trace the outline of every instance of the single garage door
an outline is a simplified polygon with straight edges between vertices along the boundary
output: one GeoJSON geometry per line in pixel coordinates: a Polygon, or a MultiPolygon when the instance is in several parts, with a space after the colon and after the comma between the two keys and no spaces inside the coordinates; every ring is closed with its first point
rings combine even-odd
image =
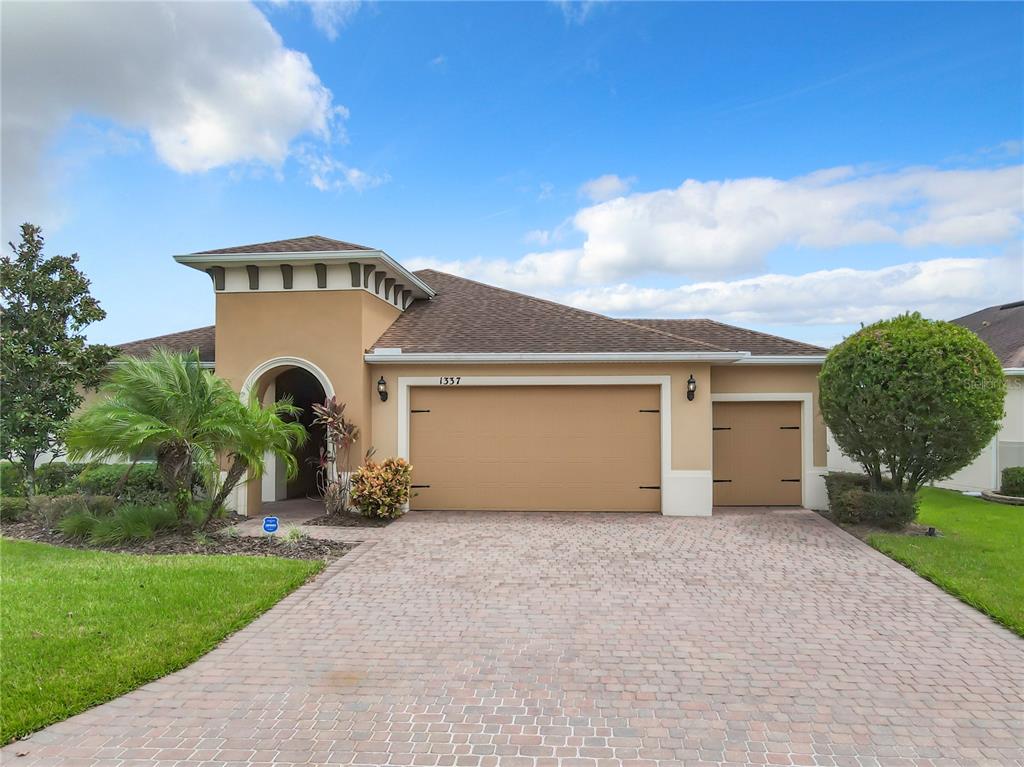
{"type": "Polygon", "coordinates": [[[416,495],[410,505],[415,509],[548,510],[563,511],[660,511],[660,437],[659,390],[655,386],[617,386],[425,387],[411,389],[410,459],[416,495]]]}
{"type": "Polygon", "coordinates": [[[774,505],[801,506],[801,405],[797,402],[715,402],[713,406],[713,499],[715,505],[774,505]]]}

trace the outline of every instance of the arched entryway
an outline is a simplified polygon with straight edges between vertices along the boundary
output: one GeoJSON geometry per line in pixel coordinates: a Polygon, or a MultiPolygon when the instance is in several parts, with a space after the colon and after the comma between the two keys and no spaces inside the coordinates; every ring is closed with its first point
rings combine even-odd
{"type": "Polygon", "coordinates": [[[315,418],[312,406],[335,394],[333,388],[322,370],[312,363],[298,358],[276,358],[262,364],[249,375],[240,395],[247,398],[254,390],[264,404],[290,397],[293,403],[302,411],[298,419],[311,435],[306,444],[297,450],[298,475],[290,479],[286,477],[283,463],[268,454],[260,487],[248,486],[238,501],[238,508],[250,515],[259,513],[262,503],[317,496],[317,459],[326,436],[322,428],[312,425],[315,418]]]}

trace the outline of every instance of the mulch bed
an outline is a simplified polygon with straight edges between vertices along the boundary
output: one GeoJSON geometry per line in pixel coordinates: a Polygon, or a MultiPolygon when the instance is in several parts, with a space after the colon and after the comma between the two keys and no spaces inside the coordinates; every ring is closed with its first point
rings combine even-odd
{"type": "MultiPolygon", "coordinates": [[[[867,525],[857,525],[838,522],[834,519],[829,511],[818,510],[818,514],[863,541],[867,541],[870,536],[880,533],[887,534],[899,534],[909,536],[927,536],[929,527],[915,523],[912,523],[902,530],[893,530],[867,525]]],[[[942,537],[942,530],[936,530],[935,537],[942,537]]]]}
{"type": "Polygon", "coordinates": [[[395,519],[368,518],[358,513],[343,511],[326,514],[303,523],[303,525],[349,527],[369,527],[376,528],[389,526],[395,519]]]}
{"type": "MultiPolygon", "coordinates": [[[[200,541],[190,533],[172,532],[157,536],[154,540],[112,545],[95,546],[82,541],[71,540],[44,524],[36,521],[5,522],[2,532],[5,537],[39,542],[71,548],[138,554],[226,554],[260,556],[274,556],[284,558],[330,561],[342,557],[357,544],[308,538],[291,541],[276,537],[261,536],[257,537],[235,536],[213,533],[209,534],[200,541]]],[[[222,528],[233,523],[215,525],[222,528]]]]}

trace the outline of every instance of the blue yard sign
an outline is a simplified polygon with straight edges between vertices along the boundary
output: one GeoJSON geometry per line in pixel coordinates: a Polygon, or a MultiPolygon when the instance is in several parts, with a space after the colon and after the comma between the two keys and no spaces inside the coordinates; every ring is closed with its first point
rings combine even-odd
{"type": "Polygon", "coordinates": [[[267,533],[273,533],[277,531],[278,527],[278,518],[273,516],[268,516],[263,518],[263,530],[267,533]]]}

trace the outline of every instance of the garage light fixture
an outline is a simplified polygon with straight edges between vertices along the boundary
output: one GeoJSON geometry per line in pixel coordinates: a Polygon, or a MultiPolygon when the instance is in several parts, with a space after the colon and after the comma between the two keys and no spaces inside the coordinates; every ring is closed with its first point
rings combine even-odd
{"type": "Polygon", "coordinates": [[[697,387],[697,383],[693,375],[691,374],[687,382],[686,395],[688,401],[693,401],[697,387]]]}
{"type": "Polygon", "coordinates": [[[388,398],[387,384],[383,376],[381,376],[377,383],[377,392],[382,402],[386,402],[388,398]]]}

